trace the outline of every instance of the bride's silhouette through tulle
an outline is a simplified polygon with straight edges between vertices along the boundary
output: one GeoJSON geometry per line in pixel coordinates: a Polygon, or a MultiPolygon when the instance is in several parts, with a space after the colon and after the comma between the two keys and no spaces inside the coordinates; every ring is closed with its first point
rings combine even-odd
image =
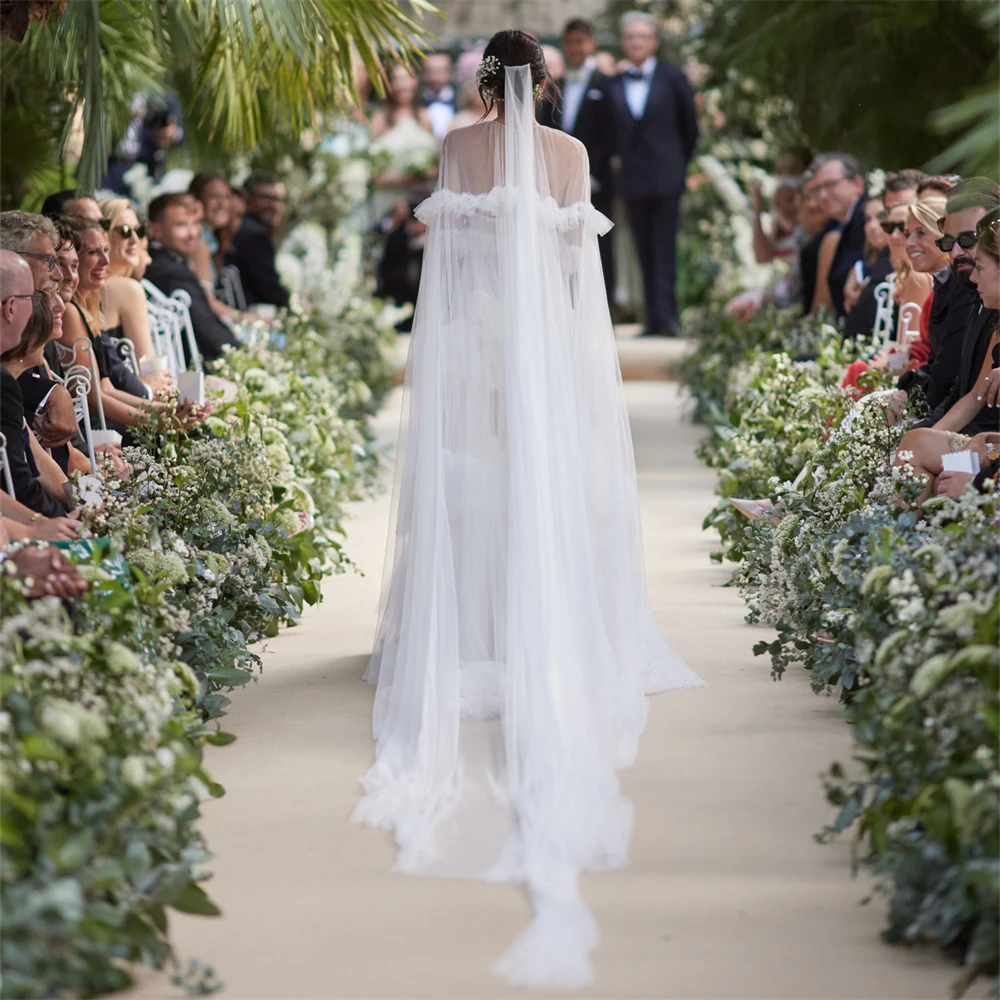
{"type": "Polygon", "coordinates": [[[577,987],[590,980],[589,951],[597,939],[596,924],[577,893],[578,872],[625,866],[632,806],[620,793],[616,770],[633,762],[647,711],[647,693],[702,683],[669,648],[654,620],[646,591],[633,452],[596,239],[611,224],[590,205],[588,155],[574,137],[534,124],[532,88],[545,68],[540,55],[528,65],[503,65],[494,84],[504,100],[504,118],[451,132],[443,148],[438,188],[416,211],[429,227],[406,376],[407,391],[394,486],[393,517],[375,648],[366,677],[378,685],[373,716],[377,755],[354,819],[393,830],[399,846],[398,871],[525,883],[536,917],[494,968],[512,984],[577,987]]]}

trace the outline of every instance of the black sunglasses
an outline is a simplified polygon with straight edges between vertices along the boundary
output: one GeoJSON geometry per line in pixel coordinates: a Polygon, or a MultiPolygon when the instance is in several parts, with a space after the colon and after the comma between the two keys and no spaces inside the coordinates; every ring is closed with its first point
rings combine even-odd
{"type": "Polygon", "coordinates": [[[879,224],[882,230],[888,235],[892,235],[893,232],[898,230],[902,234],[905,229],[905,223],[902,221],[881,221],[879,224]]]}
{"type": "Polygon", "coordinates": [[[25,251],[18,251],[18,254],[24,257],[32,257],[44,261],[48,266],[50,272],[58,269],[58,258],[53,254],[25,251]]]}
{"type": "Polygon", "coordinates": [[[117,233],[124,239],[130,239],[133,235],[140,239],[144,238],[146,234],[146,228],[144,224],[141,224],[136,227],[132,227],[126,224],[123,224],[112,228],[117,233]]]}
{"type": "Polygon", "coordinates": [[[956,243],[963,249],[970,249],[974,247],[978,241],[978,237],[975,231],[963,231],[956,237],[945,235],[935,240],[935,245],[944,253],[950,252],[956,243]]]}

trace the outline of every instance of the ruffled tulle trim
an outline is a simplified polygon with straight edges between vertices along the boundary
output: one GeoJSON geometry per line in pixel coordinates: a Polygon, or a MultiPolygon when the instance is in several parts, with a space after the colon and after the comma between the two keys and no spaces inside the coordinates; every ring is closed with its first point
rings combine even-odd
{"type": "MultiPolygon", "coordinates": [[[[476,194],[439,189],[416,207],[415,214],[418,219],[428,225],[447,215],[495,217],[505,209],[510,209],[524,198],[523,189],[509,186],[496,186],[488,193],[476,194]]],[[[535,191],[535,197],[539,199],[540,216],[545,224],[559,231],[568,231],[581,229],[599,236],[606,234],[613,226],[613,222],[587,202],[577,202],[561,207],[553,196],[541,198],[535,191]]]]}

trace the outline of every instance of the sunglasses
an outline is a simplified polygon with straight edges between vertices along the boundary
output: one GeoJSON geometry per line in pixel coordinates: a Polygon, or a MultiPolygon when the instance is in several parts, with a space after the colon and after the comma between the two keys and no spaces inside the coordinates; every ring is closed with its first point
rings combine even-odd
{"type": "Polygon", "coordinates": [[[881,228],[886,234],[891,236],[893,232],[898,230],[902,234],[905,230],[905,223],[902,221],[881,221],[879,224],[881,228]]]}
{"type": "Polygon", "coordinates": [[[101,227],[107,232],[113,231],[117,233],[124,239],[130,239],[133,235],[140,240],[146,236],[146,228],[145,224],[140,224],[136,227],[132,227],[126,224],[112,227],[109,219],[102,218],[101,223],[101,227]]]}
{"type": "Polygon", "coordinates": [[[58,258],[53,254],[25,251],[18,251],[18,254],[23,257],[32,257],[44,261],[48,266],[50,272],[58,269],[58,258]]]}
{"type": "Polygon", "coordinates": [[[978,241],[977,233],[973,231],[963,231],[956,237],[945,235],[935,240],[935,245],[944,253],[950,252],[956,243],[963,249],[970,249],[974,247],[978,241]]]}

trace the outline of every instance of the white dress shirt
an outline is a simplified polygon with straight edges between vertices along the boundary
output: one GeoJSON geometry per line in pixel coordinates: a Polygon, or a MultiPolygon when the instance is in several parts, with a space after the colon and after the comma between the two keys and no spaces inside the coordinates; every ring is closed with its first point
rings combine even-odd
{"type": "Polygon", "coordinates": [[[567,68],[564,75],[563,94],[562,131],[572,134],[577,117],[596,65],[596,57],[588,57],[578,69],[567,68]]]}
{"type": "Polygon", "coordinates": [[[649,56],[640,67],[630,66],[626,72],[637,70],[642,73],[642,80],[631,79],[626,75],[624,79],[624,90],[626,100],[634,118],[638,120],[642,118],[648,98],[652,79],[656,64],[656,56],[649,56]]]}

